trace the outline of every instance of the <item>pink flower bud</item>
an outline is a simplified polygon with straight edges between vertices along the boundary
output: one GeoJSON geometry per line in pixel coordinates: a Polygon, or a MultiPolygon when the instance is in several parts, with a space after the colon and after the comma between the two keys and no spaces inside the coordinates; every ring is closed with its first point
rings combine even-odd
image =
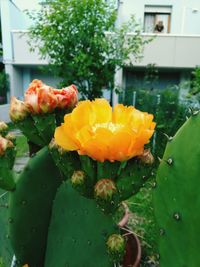
{"type": "Polygon", "coordinates": [[[54,89],[54,94],[56,95],[58,102],[57,107],[61,109],[72,108],[77,104],[78,100],[78,91],[75,85],[70,85],[69,87],[63,88],[59,90],[60,89],[54,89]]]}
{"type": "Polygon", "coordinates": [[[57,106],[57,99],[53,91],[55,91],[51,87],[46,85],[39,80],[33,80],[31,84],[29,86],[25,94],[25,102],[28,106],[31,113],[35,114],[42,113],[48,113],[53,111],[57,106]]]}

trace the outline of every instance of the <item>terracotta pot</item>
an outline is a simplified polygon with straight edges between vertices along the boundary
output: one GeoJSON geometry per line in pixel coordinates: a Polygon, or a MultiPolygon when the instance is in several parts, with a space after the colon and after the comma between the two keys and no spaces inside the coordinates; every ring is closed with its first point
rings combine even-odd
{"type": "Polygon", "coordinates": [[[122,265],[124,267],[139,267],[141,258],[141,247],[140,242],[137,236],[126,226],[128,221],[129,215],[129,211],[128,206],[124,203],[122,203],[124,207],[125,213],[124,211],[124,216],[120,222],[118,224],[119,228],[120,227],[122,235],[124,235],[126,239],[126,250],[122,265]]]}
{"type": "Polygon", "coordinates": [[[128,228],[126,229],[128,230],[123,229],[123,234],[125,234],[127,240],[126,247],[126,251],[125,256],[123,262],[123,267],[138,267],[140,266],[141,254],[141,247],[140,242],[136,235],[133,232],[132,234],[128,228]]]}

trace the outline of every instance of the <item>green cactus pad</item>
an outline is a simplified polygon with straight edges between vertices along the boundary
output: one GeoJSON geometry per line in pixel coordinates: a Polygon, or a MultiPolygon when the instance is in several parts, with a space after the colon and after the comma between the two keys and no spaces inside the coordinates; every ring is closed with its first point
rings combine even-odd
{"type": "Polygon", "coordinates": [[[91,187],[95,185],[97,178],[97,162],[90,158],[91,157],[85,156],[80,156],[80,160],[82,169],[86,174],[88,178],[88,183],[91,187]]]}
{"type": "Polygon", "coordinates": [[[79,170],[80,168],[80,164],[79,157],[77,152],[72,152],[66,151],[57,145],[55,143],[53,139],[49,145],[49,150],[51,155],[54,160],[56,165],[60,170],[63,174],[64,178],[64,180],[69,179],[70,179],[73,174],[75,170],[79,170]]]}
{"type": "Polygon", "coordinates": [[[116,185],[118,189],[120,196],[120,200],[122,201],[127,199],[138,192],[146,181],[152,174],[152,165],[148,165],[141,163],[140,159],[135,158],[131,158],[133,159],[128,160],[126,165],[124,161],[124,166],[122,166],[121,170],[116,182],[116,185]]]}
{"type": "Polygon", "coordinates": [[[195,267],[200,266],[199,239],[200,235],[200,229],[199,225],[200,219],[200,188],[199,184],[200,180],[200,113],[192,116],[179,130],[172,140],[168,142],[165,152],[157,173],[157,183],[155,189],[154,199],[155,213],[157,221],[159,238],[160,266],[163,267],[195,267]]]}
{"type": "Polygon", "coordinates": [[[36,127],[35,127],[33,118],[30,116],[28,116],[22,121],[15,122],[16,126],[21,130],[26,137],[27,137],[28,141],[30,141],[35,144],[42,147],[43,145],[44,147],[45,143],[39,134],[39,133],[36,127]]]}
{"type": "Polygon", "coordinates": [[[31,267],[42,267],[45,265],[43,264],[46,246],[48,228],[51,216],[53,201],[57,189],[61,182],[60,178],[60,174],[53,161],[46,146],[33,157],[29,161],[23,172],[19,176],[16,186],[16,190],[10,194],[9,211],[9,234],[14,252],[21,265],[27,263],[31,267]]]}
{"type": "Polygon", "coordinates": [[[46,256],[45,267],[65,266],[68,267],[113,267],[113,264],[110,260],[107,251],[106,242],[110,234],[119,233],[119,229],[115,225],[111,217],[105,215],[97,208],[94,200],[91,200],[81,196],[74,190],[68,182],[67,183],[63,183],[58,192],[54,203],[52,219],[48,237],[48,244],[46,256]]]}
{"type": "MultiPolygon", "coordinates": [[[[8,232],[8,197],[9,193],[6,193],[4,190],[3,192],[0,188],[0,259],[2,259],[4,264],[2,267],[5,266],[10,266],[11,258],[12,260],[13,252],[10,243],[8,232]]],[[[0,261],[1,264],[1,260],[0,261]]]]}
{"type": "Polygon", "coordinates": [[[101,179],[110,179],[115,180],[118,174],[119,168],[120,170],[121,162],[117,161],[113,162],[107,160],[103,162],[98,162],[97,164],[98,176],[98,180],[101,179]]]}
{"type": "Polygon", "coordinates": [[[53,138],[55,129],[56,127],[56,123],[55,114],[53,113],[45,113],[47,114],[32,115],[36,127],[45,144],[48,145],[52,138],[53,138]]]}
{"type": "Polygon", "coordinates": [[[1,188],[7,191],[14,191],[16,187],[15,178],[16,174],[11,170],[4,168],[0,168],[0,188],[1,188]]]}
{"type": "Polygon", "coordinates": [[[16,151],[15,147],[8,147],[10,148],[6,148],[8,149],[6,150],[4,155],[0,156],[0,169],[7,169],[11,170],[13,167],[15,160],[16,155],[16,151]]]}

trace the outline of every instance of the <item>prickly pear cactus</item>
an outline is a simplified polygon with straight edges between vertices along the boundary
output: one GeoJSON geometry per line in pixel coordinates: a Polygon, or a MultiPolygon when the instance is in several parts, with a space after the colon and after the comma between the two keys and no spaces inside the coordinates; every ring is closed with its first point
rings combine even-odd
{"type": "Polygon", "coordinates": [[[43,266],[44,259],[47,239],[48,229],[50,221],[53,202],[57,189],[61,183],[61,179],[59,170],[56,167],[48,151],[48,147],[44,147],[30,159],[28,163],[21,174],[18,176],[16,184],[16,190],[10,194],[9,209],[9,233],[12,246],[16,257],[21,264],[27,263],[31,266],[43,266]]]}
{"type": "Polygon", "coordinates": [[[155,125],[152,114],[138,111],[133,107],[116,106],[113,111],[106,99],[99,99],[81,102],[72,110],[77,103],[77,90],[74,85],[58,90],[50,87],[35,79],[26,91],[24,102],[12,97],[10,112],[10,117],[26,136],[31,146],[32,156],[22,172],[18,174],[14,172],[13,166],[16,153],[14,141],[9,140],[4,124],[0,141],[0,188],[10,191],[9,212],[8,224],[9,228],[9,237],[19,266],[40,267],[51,267],[58,266],[75,267],[79,266],[86,267],[108,267],[121,263],[125,254],[126,242],[126,237],[120,235],[120,230],[113,218],[114,214],[123,201],[139,191],[146,179],[151,176],[153,157],[149,149],[143,148],[153,134],[155,125]]]}
{"type": "Polygon", "coordinates": [[[115,224],[111,216],[107,216],[98,209],[94,201],[81,196],[74,190],[68,182],[63,184],[59,189],[54,202],[53,213],[50,228],[49,227],[48,243],[46,255],[45,267],[63,266],[78,267],[76,266],[87,267],[94,267],[92,266],[100,267],[104,266],[107,267],[111,267],[114,265],[108,256],[106,242],[110,235],[119,233],[119,229],[115,224]]]}
{"type": "Polygon", "coordinates": [[[174,137],[169,140],[162,160],[159,167],[157,175],[157,182],[155,190],[154,198],[155,214],[157,221],[159,236],[160,267],[195,267],[200,266],[199,243],[200,229],[199,225],[200,219],[200,213],[198,212],[200,208],[200,192],[199,188],[200,170],[200,112],[195,112],[178,131],[174,137]]]}

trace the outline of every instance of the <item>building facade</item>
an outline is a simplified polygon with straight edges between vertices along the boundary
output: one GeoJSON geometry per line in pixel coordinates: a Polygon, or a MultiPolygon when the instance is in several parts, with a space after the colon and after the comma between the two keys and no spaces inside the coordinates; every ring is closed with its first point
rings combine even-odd
{"type": "MultiPolygon", "coordinates": [[[[144,49],[144,55],[141,61],[136,61],[132,58],[134,68],[125,68],[116,72],[115,79],[116,84],[125,90],[128,87],[142,87],[145,74],[149,65],[155,66],[158,70],[159,81],[156,86],[159,88],[164,88],[181,82],[189,79],[191,71],[195,66],[200,65],[200,55],[199,51],[200,45],[200,0],[116,0],[116,6],[118,10],[118,18],[116,23],[119,25],[128,20],[134,14],[136,18],[140,23],[143,30],[144,38],[154,38],[144,49]]],[[[25,90],[32,79],[37,78],[53,86],[57,85],[58,79],[42,72],[39,67],[48,65],[48,60],[41,60],[37,50],[31,53],[27,43],[28,37],[27,31],[32,22],[31,22],[23,11],[23,5],[19,6],[19,1],[24,2],[21,0],[1,0],[1,20],[3,48],[3,62],[5,65],[5,69],[10,78],[10,89],[9,96],[14,95],[21,98],[25,90]]],[[[28,9],[34,9],[36,4],[40,0],[30,1],[28,9]]],[[[118,101],[117,95],[114,95],[114,102],[118,101]]],[[[0,110],[0,121],[2,116],[1,108],[0,110]]]]}
{"type": "Polygon", "coordinates": [[[190,80],[191,70],[200,64],[200,53],[198,52],[200,45],[200,1],[196,0],[128,0],[118,1],[118,24],[128,21],[133,13],[140,23],[143,30],[144,38],[153,37],[153,41],[145,46],[143,59],[138,62],[134,62],[134,57],[133,60],[134,68],[126,68],[118,72],[115,79],[121,84],[123,89],[130,87],[135,88],[139,88],[143,87],[145,82],[144,78],[148,72],[148,66],[154,66],[158,71],[157,76],[157,82],[153,85],[160,89],[172,86],[179,83],[190,80]],[[161,25],[159,30],[159,24],[161,25]]]}

